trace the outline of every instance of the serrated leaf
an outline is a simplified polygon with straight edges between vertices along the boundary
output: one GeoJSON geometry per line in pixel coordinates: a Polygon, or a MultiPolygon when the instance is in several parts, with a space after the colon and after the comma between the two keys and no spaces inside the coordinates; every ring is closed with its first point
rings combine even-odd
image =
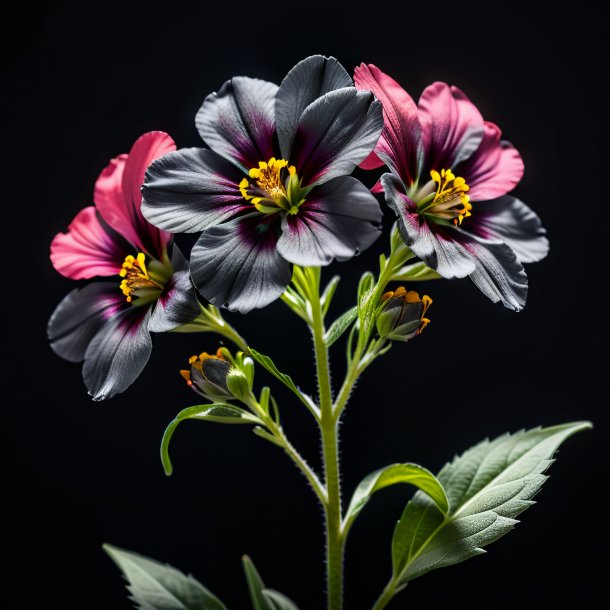
{"type": "Polygon", "coordinates": [[[269,604],[273,610],[299,610],[297,606],[291,600],[281,593],[277,591],[270,589],[264,589],[262,592],[264,598],[269,604]]]}
{"type": "Polygon", "coordinates": [[[276,610],[266,598],[263,593],[265,586],[260,575],[249,557],[244,555],[242,559],[245,574],[253,607],[253,610],[276,610]]]}
{"type": "Polygon", "coordinates": [[[392,281],[425,281],[437,279],[443,277],[434,270],[430,268],[423,262],[419,261],[419,262],[404,266],[392,275],[392,281]]]}
{"type": "Polygon", "coordinates": [[[333,322],[325,334],[324,340],[328,348],[339,339],[355,320],[358,314],[358,307],[353,307],[345,312],[333,322]]]}
{"type": "Polygon", "coordinates": [[[436,477],[428,470],[416,464],[405,463],[403,464],[393,464],[371,473],[360,482],[352,497],[344,519],[344,531],[347,532],[358,515],[376,491],[398,483],[404,483],[414,485],[427,494],[436,504],[443,514],[447,513],[449,509],[448,499],[442,486],[436,477]]]}
{"type": "Polygon", "coordinates": [[[186,575],[171,566],[156,561],[138,554],[106,544],[102,547],[122,572],[128,583],[127,587],[137,608],[141,610],[227,610],[225,605],[213,594],[200,583],[190,575],[186,575]]]}
{"type": "Polygon", "coordinates": [[[251,348],[249,348],[250,355],[270,373],[291,390],[316,417],[318,416],[317,407],[311,398],[302,392],[298,388],[290,376],[279,371],[279,370],[275,365],[271,358],[251,348]]]}
{"type": "Polygon", "coordinates": [[[577,422],[542,429],[538,428],[500,437],[492,441],[485,440],[446,465],[437,476],[448,497],[450,509],[448,516],[444,516],[426,494],[419,491],[407,505],[395,529],[392,544],[393,577],[397,590],[413,579],[431,570],[457,563],[485,552],[483,548],[509,532],[518,521],[514,518],[534,503],[532,499],[547,478],[544,473],[551,464],[553,455],[561,443],[574,434],[591,427],[589,422],[577,422]]]}
{"type": "Polygon", "coordinates": [[[174,433],[179,424],[186,419],[190,419],[231,424],[262,424],[262,422],[254,415],[236,406],[224,403],[217,403],[209,405],[198,405],[187,408],[178,413],[175,419],[170,422],[163,435],[160,449],[161,457],[165,472],[168,476],[172,474],[173,468],[168,454],[169,444],[174,433]]]}

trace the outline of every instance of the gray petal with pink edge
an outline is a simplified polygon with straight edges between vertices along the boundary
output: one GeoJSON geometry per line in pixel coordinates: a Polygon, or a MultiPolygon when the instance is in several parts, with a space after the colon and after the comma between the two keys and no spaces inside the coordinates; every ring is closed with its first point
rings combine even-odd
{"type": "Polygon", "coordinates": [[[192,278],[199,292],[212,304],[245,313],[266,306],[281,295],[290,281],[291,275],[290,265],[277,251],[277,216],[267,217],[256,214],[234,219],[226,223],[212,227],[202,233],[191,253],[190,269],[192,278]]]}
{"type": "Polygon", "coordinates": [[[300,117],[307,106],[326,93],[341,88],[353,86],[353,82],[349,74],[335,58],[315,55],[302,60],[291,69],[283,80],[276,95],[275,106],[277,130],[281,152],[284,158],[289,159],[292,144],[300,117]]]}
{"type": "Polygon", "coordinates": [[[131,306],[108,320],[98,331],[90,343],[85,354],[85,362],[83,368],[83,378],[90,395],[97,401],[107,399],[127,389],[141,373],[149,358],[152,348],[152,342],[148,328],[151,308],[131,306]]]}
{"type": "Polygon", "coordinates": [[[200,148],[188,148],[169,153],[152,163],[147,170],[143,190],[142,214],[152,224],[174,233],[183,232],[198,232],[228,219],[240,212],[244,207],[245,202],[239,191],[238,184],[244,176],[243,172],[217,154],[209,150],[200,148]]]}
{"type": "Polygon", "coordinates": [[[517,198],[510,196],[505,196],[498,199],[477,203],[476,214],[469,219],[472,225],[472,232],[487,240],[502,241],[509,245],[521,263],[529,263],[541,261],[549,252],[549,242],[546,236],[546,231],[542,226],[541,220],[534,211],[517,198]]]}
{"type": "Polygon", "coordinates": [[[211,94],[206,98],[196,116],[196,126],[204,142],[215,152],[245,171],[252,167],[256,167],[259,161],[266,161],[275,155],[274,148],[275,122],[275,97],[279,86],[266,81],[247,77],[234,77],[223,84],[219,91],[211,94]]]}
{"type": "Polygon", "coordinates": [[[115,283],[109,282],[94,282],[83,287],[72,290],[59,304],[54,311],[48,323],[48,336],[52,350],[66,360],[73,362],[79,362],[83,360],[89,343],[106,320],[128,306],[119,288],[119,281],[115,283]]]}
{"type": "Polygon", "coordinates": [[[316,266],[327,265],[335,259],[342,261],[351,258],[367,248],[380,236],[382,213],[376,199],[364,185],[354,178],[345,176],[336,178],[313,189],[296,215],[286,215],[282,221],[282,234],[277,245],[279,253],[290,262],[303,266],[316,266]]]}
{"type": "Polygon", "coordinates": [[[336,177],[350,174],[358,164],[366,158],[376,145],[383,127],[383,117],[381,105],[370,92],[358,91],[353,87],[347,87],[329,92],[316,100],[305,109],[299,120],[290,155],[290,163],[295,165],[299,176],[303,181],[304,186],[310,186],[328,181],[336,177]]]}

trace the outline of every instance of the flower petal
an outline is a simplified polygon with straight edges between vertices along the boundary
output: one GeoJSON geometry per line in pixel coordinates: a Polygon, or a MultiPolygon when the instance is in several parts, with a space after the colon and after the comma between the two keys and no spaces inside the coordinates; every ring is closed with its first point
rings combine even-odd
{"type": "Polygon", "coordinates": [[[504,306],[515,311],[520,311],[525,305],[528,288],[527,277],[523,268],[512,249],[507,244],[497,241],[484,240],[469,234],[462,230],[456,229],[460,232],[464,248],[468,251],[476,262],[476,266],[470,277],[477,287],[489,298],[494,302],[501,301],[504,306]]]}
{"type": "MultiPolygon", "coordinates": [[[[422,140],[417,106],[407,92],[394,80],[374,65],[361,64],[354,70],[354,77],[357,89],[372,91],[377,98],[383,105],[384,127],[375,151],[391,169],[408,184],[413,183],[418,177],[422,140]]],[[[372,166],[368,158],[361,166],[364,169],[371,169],[380,165],[372,166]]]]}
{"type": "Polygon", "coordinates": [[[457,88],[442,82],[435,82],[424,90],[419,101],[419,117],[426,168],[438,170],[454,168],[458,163],[470,157],[480,144],[483,136],[483,118],[474,104],[457,88]]]}
{"type": "Polygon", "coordinates": [[[351,173],[355,167],[367,157],[376,145],[383,126],[383,118],[381,104],[375,100],[370,92],[357,91],[353,86],[329,92],[316,100],[305,109],[299,121],[289,161],[296,166],[298,174],[305,186],[323,183],[333,178],[351,173]]]}
{"type": "Polygon", "coordinates": [[[483,138],[477,150],[457,170],[465,179],[470,188],[469,194],[472,201],[485,201],[503,196],[514,188],[519,182],[523,175],[524,165],[519,153],[509,142],[501,140],[501,129],[491,122],[485,122],[483,138]]]}
{"type": "Polygon", "coordinates": [[[403,183],[392,174],[384,174],[381,178],[387,204],[397,213],[399,231],[407,246],[430,267],[446,278],[459,278],[467,276],[475,270],[475,263],[472,257],[454,237],[455,232],[448,228],[443,227],[429,223],[417,214],[416,205],[405,193],[403,183]]]}
{"type": "Polygon", "coordinates": [[[474,233],[487,240],[502,241],[508,244],[515,253],[520,263],[530,263],[542,260],[547,254],[549,250],[549,243],[546,234],[539,217],[525,203],[511,196],[505,196],[492,201],[486,201],[477,206],[477,213],[470,218],[474,233]]]}
{"type": "Polygon", "coordinates": [[[94,282],[84,287],[73,290],[59,303],[49,320],[47,330],[51,348],[61,357],[72,362],[78,362],[84,359],[87,347],[103,323],[128,305],[118,288],[118,283],[102,282],[94,282]]]}
{"type": "Polygon", "coordinates": [[[315,55],[302,60],[291,69],[281,83],[275,99],[275,113],[277,124],[277,130],[281,152],[285,159],[289,159],[293,140],[296,132],[299,119],[307,106],[326,93],[341,88],[353,86],[353,81],[345,69],[335,58],[315,55]]]}
{"type": "Polygon", "coordinates": [[[75,280],[91,278],[97,276],[108,276],[117,275],[124,259],[128,252],[126,243],[111,229],[102,221],[94,206],[89,206],[78,213],[69,226],[67,233],[60,233],[56,235],[51,244],[50,253],[51,262],[56,270],[64,276],[75,280]]]}
{"type": "Polygon", "coordinates": [[[170,236],[151,225],[143,217],[140,209],[142,198],[140,189],[144,181],[145,170],[153,160],[176,148],[170,136],[162,132],[149,132],[140,137],[134,144],[129,155],[121,155],[112,160],[100,175],[95,185],[94,196],[95,204],[103,219],[116,231],[128,240],[134,247],[160,259],[170,236]]]}
{"type": "Polygon", "coordinates": [[[276,248],[277,238],[276,217],[264,217],[257,214],[241,217],[213,227],[204,231],[192,250],[190,267],[193,280],[201,294],[211,303],[244,313],[256,308],[262,308],[280,296],[290,281],[291,275],[289,263],[279,255],[276,248]]]}
{"type": "Polygon", "coordinates": [[[83,378],[90,395],[96,400],[104,400],[127,389],[139,375],[148,361],[152,348],[152,342],[148,328],[151,308],[130,306],[108,320],[98,331],[87,348],[83,368],[83,378]]]}
{"type": "Polygon", "coordinates": [[[245,175],[233,165],[212,151],[200,148],[188,148],[169,153],[152,163],[147,170],[143,190],[142,212],[147,220],[155,225],[173,233],[190,232],[198,232],[226,220],[247,207],[237,185],[245,175]]]}
{"type": "Polygon", "coordinates": [[[235,77],[223,84],[219,91],[211,94],[206,98],[196,116],[196,126],[203,140],[213,151],[235,164],[243,170],[258,166],[258,161],[266,161],[275,155],[273,143],[275,131],[275,96],[278,89],[277,85],[266,81],[245,77],[235,77]]]}
{"type": "Polygon", "coordinates": [[[365,186],[353,177],[341,176],[314,188],[300,208],[296,215],[285,215],[282,221],[282,234],[277,245],[278,252],[288,261],[303,266],[313,266],[328,265],[333,259],[346,260],[359,253],[370,246],[380,236],[382,213],[376,199],[365,186]]]}
{"type": "Polygon", "coordinates": [[[148,327],[150,332],[167,332],[192,321],[198,316],[201,310],[190,277],[188,269],[188,263],[176,244],[174,244],[172,254],[172,264],[174,272],[157,301],[151,316],[148,327]]]}

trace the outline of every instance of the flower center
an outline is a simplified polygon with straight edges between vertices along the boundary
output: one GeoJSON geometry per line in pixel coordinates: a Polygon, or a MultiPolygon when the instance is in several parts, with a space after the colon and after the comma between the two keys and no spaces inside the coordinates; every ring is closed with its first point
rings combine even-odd
{"type": "Polygon", "coordinates": [[[292,214],[296,214],[300,205],[305,201],[304,197],[306,190],[301,188],[301,182],[297,175],[295,165],[289,165],[287,160],[272,158],[267,161],[260,161],[257,168],[251,168],[248,173],[250,180],[244,177],[239,184],[239,189],[244,199],[252,204],[260,212],[267,214],[272,214],[282,211],[292,214]]]}
{"type": "Polygon", "coordinates": [[[418,203],[418,210],[420,214],[432,216],[437,220],[451,222],[456,226],[461,225],[463,220],[471,215],[472,206],[469,195],[465,194],[470,190],[463,177],[456,177],[451,170],[442,169],[440,173],[433,169],[430,173],[433,183],[436,184],[436,192],[428,195],[418,203]]]}
{"type": "Polygon", "coordinates": [[[145,255],[139,252],[136,257],[128,254],[123,263],[119,275],[123,278],[120,284],[120,288],[127,301],[131,303],[136,292],[135,296],[145,296],[150,295],[151,290],[156,293],[163,288],[162,284],[151,277],[147,268],[145,261],[145,255]]]}

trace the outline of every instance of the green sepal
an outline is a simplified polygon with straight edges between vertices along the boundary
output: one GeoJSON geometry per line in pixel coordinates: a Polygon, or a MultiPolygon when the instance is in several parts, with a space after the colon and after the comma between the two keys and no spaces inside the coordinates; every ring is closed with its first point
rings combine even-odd
{"type": "Polygon", "coordinates": [[[391,280],[394,281],[426,281],[443,278],[443,277],[434,270],[429,268],[424,262],[420,261],[409,265],[403,266],[393,274],[391,280]]]}
{"type": "Polygon", "coordinates": [[[265,598],[263,594],[265,586],[259,574],[250,558],[246,555],[242,556],[243,567],[252,604],[253,610],[276,610],[265,598]]]}
{"type": "Polygon", "coordinates": [[[340,276],[336,275],[328,282],[320,298],[320,301],[322,309],[322,313],[323,317],[326,315],[330,306],[340,280],[340,276]]]}

